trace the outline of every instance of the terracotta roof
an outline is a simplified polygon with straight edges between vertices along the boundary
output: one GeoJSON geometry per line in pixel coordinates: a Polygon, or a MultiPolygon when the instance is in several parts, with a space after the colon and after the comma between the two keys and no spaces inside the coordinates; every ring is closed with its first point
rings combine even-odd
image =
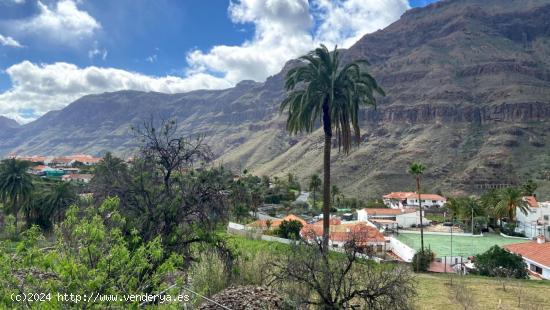
{"type": "Polygon", "coordinates": [[[504,248],[511,252],[518,254],[528,259],[543,265],[550,268],[550,243],[547,242],[540,244],[535,241],[520,243],[505,245],[504,248]]]}
{"type": "Polygon", "coordinates": [[[538,201],[537,203],[536,197],[532,196],[525,196],[524,195],[523,200],[527,202],[531,208],[538,208],[539,206],[538,201]]]}
{"type": "Polygon", "coordinates": [[[392,192],[388,194],[383,196],[383,198],[392,199],[404,199],[408,198],[411,194],[415,194],[412,192],[392,192]]]}
{"type": "Polygon", "coordinates": [[[367,215],[396,215],[416,212],[416,210],[414,209],[402,209],[382,208],[365,208],[364,211],[367,212],[367,215]]]}
{"type": "MultiPolygon", "coordinates": [[[[359,245],[366,245],[367,243],[378,242],[385,242],[384,236],[375,228],[364,223],[345,223],[347,224],[331,225],[330,228],[329,238],[331,241],[344,242],[354,238],[359,245]]],[[[301,234],[304,238],[309,239],[313,238],[314,236],[321,237],[323,233],[323,228],[322,223],[317,223],[308,225],[301,229],[301,234]]]]}
{"type": "Polygon", "coordinates": [[[299,217],[293,214],[290,214],[286,216],[281,220],[292,221],[294,220],[299,222],[303,225],[301,226],[305,226],[307,225],[306,221],[299,217]]]}
{"type": "Polygon", "coordinates": [[[48,166],[42,165],[38,165],[30,168],[32,169],[30,170],[40,170],[40,171],[46,168],[48,166]]]}
{"type": "MultiPolygon", "coordinates": [[[[282,222],[286,220],[286,221],[290,221],[295,220],[301,223],[303,227],[307,225],[306,221],[296,215],[290,214],[288,215],[281,219],[277,219],[271,220],[270,228],[275,228],[279,227],[282,222]]],[[[247,226],[252,227],[263,228],[267,228],[267,220],[257,220],[253,222],[248,224],[247,226]]]]}
{"type": "MultiPolygon", "coordinates": [[[[409,198],[417,198],[418,194],[415,192],[392,192],[388,194],[383,196],[383,198],[390,199],[396,199],[403,200],[409,198]]],[[[421,193],[421,199],[430,200],[441,200],[446,201],[446,198],[436,194],[429,194],[421,193]]]]}
{"type": "MultiPolygon", "coordinates": [[[[334,218],[330,218],[329,223],[329,225],[339,225],[341,224],[341,220],[333,217],[334,218]]],[[[314,223],[314,225],[322,225],[323,223],[323,219],[320,219],[320,220],[314,223]]]]}
{"type": "Polygon", "coordinates": [[[431,262],[428,268],[429,273],[430,272],[439,273],[456,273],[456,271],[449,265],[445,266],[445,263],[441,262],[440,262],[435,261],[431,262]]]}

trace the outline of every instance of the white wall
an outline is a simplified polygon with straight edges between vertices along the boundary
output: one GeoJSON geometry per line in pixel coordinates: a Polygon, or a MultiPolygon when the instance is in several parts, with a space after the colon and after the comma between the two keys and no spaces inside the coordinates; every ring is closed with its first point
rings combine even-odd
{"type": "Polygon", "coordinates": [[[541,276],[542,276],[543,279],[550,280],[550,267],[548,267],[533,261],[524,257],[523,256],[524,261],[526,264],[528,269],[530,269],[530,264],[533,264],[542,268],[543,272],[541,276]]]}
{"type": "Polygon", "coordinates": [[[412,262],[412,260],[416,252],[416,251],[400,241],[393,237],[388,238],[390,241],[388,250],[391,250],[402,259],[407,262],[412,262]]]}
{"type": "MultiPolygon", "coordinates": [[[[444,205],[445,203],[445,201],[439,200],[435,200],[437,201],[422,199],[422,195],[421,197],[422,202],[422,206],[428,206],[426,207],[436,206],[440,207],[444,205]]],[[[418,197],[414,198],[407,198],[407,205],[413,205],[417,206],[419,205],[418,201],[418,197]]]]}
{"type": "MultiPolygon", "coordinates": [[[[537,222],[538,220],[541,224],[548,225],[549,221],[544,221],[544,216],[547,216],[550,220],[550,204],[544,203],[539,203],[539,208],[529,208],[528,214],[526,215],[517,207],[516,212],[517,225],[516,232],[520,232],[525,233],[526,237],[533,238],[539,234],[539,230],[537,226],[537,222]]],[[[544,226],[539,228],[546,229],[544,226]]]]}

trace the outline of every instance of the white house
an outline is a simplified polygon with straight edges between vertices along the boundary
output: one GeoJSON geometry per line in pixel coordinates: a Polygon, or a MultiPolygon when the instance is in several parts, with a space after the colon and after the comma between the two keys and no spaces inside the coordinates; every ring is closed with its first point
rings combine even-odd
{"type": "Polygon", "coordinates": [[[544,235],[546,237],[550,237],[547,228],[550,222],[550,202],[538,202],[534,196],[526,196],[522,199],[528,203],[528,211],[525,215],[518,207],[516,211],[516,231],[524,234],[530,238],[534,238],[540,235],[544,235]]]}
{"type": "MultiPolygon", "coordinates": [[[[399,227],[408,228],[420,224],[420,211],[413,209],[402,209],[380,208],[366,208],[358,210],[357,209],[358,221],[371,222],[383,227],[387,226],[391,227],[396,225],[399,227]]],[[[424,217],[423,217],[422,221],[424,225],[428,225],[431,222],[424,217]]]]}
{"type": "Polygon", "coordinates": [[[541,237],[534,241],[511,244],[504,246],[505,249],[513,253],[521,255],[528,269],[530,274],[540,278],[550,280],[550,243],[545,242],[545,238],[541,237]]]}
{"type": "MultiPolygon", "coordinates": [[[[415,192],[392,192],[383,196],[383,201],[388,207],[396,209],[400,208],[415,207],[419,206],[418,198],[418,194],[415,192]]],[[[436,194],[425,194],[421,193],[420,196],[422,206],[429,207],[442,207],[446,202],[446,198],[436,194]]]]}

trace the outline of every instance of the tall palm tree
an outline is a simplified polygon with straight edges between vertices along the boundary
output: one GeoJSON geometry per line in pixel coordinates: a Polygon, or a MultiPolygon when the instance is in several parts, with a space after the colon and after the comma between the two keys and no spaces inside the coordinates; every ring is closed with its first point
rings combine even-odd
{"type": "Polygon", "coordinates": [[[307,132],[313,132],[321,120],[324,134],[324,144],[323,167],[324,176],[323,189],[323,248],[328,249],[330,198],[330,168],[331,144],[334,130],[338,140],[338,146],[347,154],[351,148],[352,140],[352,130],[355,134],[357,144],[360,140],[359,117],[359,105],[376,105],[375,93],[384,95],[383,91],[378,85],[376,81],[364,68],[366,61],[357,61],[341,66],[337,47],[331,52],[323,45],[322,45],[301,58],[302,64],[288,71],[285,80],[285,88],[288,93],[281,105],[281,112],[288,110],[287,129],[290,133],[307,132]]]}
{"type": "Polygon", "coordinates": [[[313,197],[313,205],[314,209],[316,205],[316,192],[319,191],[319,190],[322,185],[322,181],[319,176],[320,175],[315,174],[311,176],[309,186],[309,190],[312,191],[313,197]]]}
{"type": "Polygon", "coordinates": [[[33,185],[31,177],[27,172],[27,171],[30,166],[30,162],[22,161],[21,161],[14,158],[3,160],[0,166],[0,199],[5,205],[9,203],[9,210],[15,217],[15,222],[16,230],[17,232],[18,218],[18,214],[23,204],[27,202],[33,189],[33,185]]]}
{"type": "Polygon", "coordinates": [[[498,201],[495,207],[495,212],[499,217],[508,216],[509,221],[515,221],[516,213],[516,209],[519,209],[523,214],[527,215],[529,207],[528,203],[523,200],[523,196],[521,191],[514,187],[510,187],[501,190],[498,194],[498,201]]]}
{"type": "Polygon", "coordinates": [[[424,248],[423,227],[423,209],[421,201],[421,187],[420,189],[421,176],[425,170],[425,166],[424,166],[420,163],[412,163],[409,169],[409,173],[415,177],[419,204],[420,216],[420,221],[421,243],[421,251],[424,252],[424,248]]]}

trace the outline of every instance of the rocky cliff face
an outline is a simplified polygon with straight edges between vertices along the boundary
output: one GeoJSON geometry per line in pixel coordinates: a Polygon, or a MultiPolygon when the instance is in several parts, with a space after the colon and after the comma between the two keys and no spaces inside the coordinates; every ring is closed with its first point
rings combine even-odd
{"type": "MultiPolygon", "coordinates": [[[[550,41],[550,0],[447,0],[405,13],[400,20],[384,29],[365,36],[348,50],[343,51],[344,60],[368,59],[371,63],[370,69],[388,94],[375,109],[363,110],[363,143],[348,156],[334,154],[334,181],[348,193],[364,197],[375,197],[383,191],[412,189],[414,184],[406,173],[407,165],[414,160],[423,161],[428,167],[426,178],[427,190],[441,190],[445,192],[475,192],[488,187],[520,182],[527,178],[535,178],[544,193],[550,194],[550,41]]],[[[130,127],[151,117],[160,118],[174,117],[179,121],[182,134],[206,134],[221,162],[237,169],[248,168],[259,174],[279,174],[291,172],[305,178],[312,173],[321,171],[322,140],[319,132],[306,136],[289,136],[284,129],[285,116],[278,113],[278,107],[284,96],[282,85],[285,72],[297,62],[290,60],[280,73],[268,78],[263,84],[245,80],[229,90],[199,91],[174,95],[128,91],[86,96],[60,111],[50,112],[38,120],[7,133],[0,130],[0,153],[16,152],[22,154],[50,153],[57,154],[80,152],[99,154],[109,150],[125,155],[135,146],[130,127]]]]}

